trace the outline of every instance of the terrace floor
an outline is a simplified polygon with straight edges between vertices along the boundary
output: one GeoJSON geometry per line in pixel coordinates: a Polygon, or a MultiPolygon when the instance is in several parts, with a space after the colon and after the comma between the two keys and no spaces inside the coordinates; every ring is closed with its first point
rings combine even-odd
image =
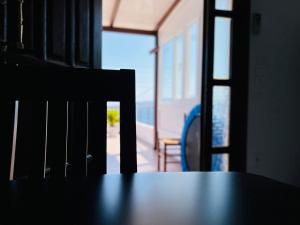
{"type": "MultiPolygon", "coordinates": [[[[148,145],[138,140],[137,141],[137,162],[138,172],[157,172],[157,155],[155,151],[148,145]]],[[[119,153],[120,139],[119,135],[115,136],[107,136],[107,151],[108,155],[107,162],[107,167],[108,173],[120,173],[120,155],[119,153]]],[[[168,161],[178,161],[178,163],[167,164],[167,172],[176,172],[181,171],[181,167],[179,162],[180,158],[178,157],[168,157],[168,161]]],[[[161,162],[164,160],[161,158],[161,162]]],[[[163,168],[161,163],[161,169],[163,168]]]]}

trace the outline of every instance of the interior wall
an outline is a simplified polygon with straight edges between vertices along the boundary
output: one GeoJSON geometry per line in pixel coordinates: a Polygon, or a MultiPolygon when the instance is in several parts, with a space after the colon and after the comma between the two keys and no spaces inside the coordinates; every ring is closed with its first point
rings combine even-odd
{"type": "Polygon", "coordinates": [[[190,111],[195,105],[200,103],[202,68],[202,53],[203,21],[203,7],[204,3],[203,0],[191,0],[187,1],[181,1],[170,15],[158,32],[159,44],[159,86],[158,122],[159,137],[180,137],[182,132],[184,121],[184,115],[189,113],[190,111]],[[161,83],[162,69],[162,51],[164,44],[175,38],[180,34],[183,33],[184,37],[184,60],[183,77],[185,84],[182,84],[186,87],[188,72],[188,66],[187,52],[188,42],[187,43],[189,27],[196,22],[198,26],[198,35],[199,39],[198,44],[198,53],[197,78],[197,93],[194,98],[190,98],[174,99],[166,101],[162,101],[161,96],[161,91],[164,85],[161,83]]]}
{"type": "Polygon", "coordinates": [[[252,0],[252,13],[260,13],[262,17],[260,33],[258,34],[251,33],[250,52],[249,110],[248,119],[248,143],[247,166],[248,172],[261,175],[275,179],[282,182],[300,186],[300,139],[299,135],[300,121],[300,90],[299,86],[300,82],[300,22],[299,18],[300,0],[294,0],[284,1],[278,0],[252,0]]]}

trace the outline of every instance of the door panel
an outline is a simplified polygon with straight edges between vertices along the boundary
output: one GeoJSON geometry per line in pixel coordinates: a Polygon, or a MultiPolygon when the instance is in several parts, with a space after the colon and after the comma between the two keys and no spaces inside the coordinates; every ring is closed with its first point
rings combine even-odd
{"type": "Polygon", "coordinates": [[[2,0],[0,2],[0,42],[6,42],[6,1],[2,0]]]}
{"type": "Polygon", "coordinates": [[[34,25],[34,19],[36,15],[34,13],[34,0],[25,0],[23,4],[23,19],[24,17],[23,24],[23,42],[25,47],[26,45],[26,53],[29,54],[33,55],[34,53],[34,49],[38,46],[35,46],[35,38],[34,34],[37,32],[33,29],[37,28],[34,25]]]}
{"type": "Polygon", "coordinates": [[[50,59],[61,61],[66,61],[66,28],[67,24],[66,23],[66,16],[67,12],[66,7],[66,0],[52,0],[47,2],[47,30],[48,34],[47,35],[49,39],[48,41],[48,45],[47,58],[50,59]]]}
{"type": "MultiPolygon", "coordinates": [[[[81,67],[95,69],[101,69],[101,62],[102,0],[25,0],[21,1],[17,0],[9,0],[7,14],[3,17],[7,19],[8,59],[8,63],[13,64],[37,66],[81,67]]],[[[18,139],[19,151],[22,153],[15,159],[16,165],[14,173],[15,178],[28,175],[28,164],[30,152],[23,140],[27,140],[30,133],[20,130],[18,134],[18,139]]],[[[30,124],[32,119],[31,104],[27,102],[22,102],[19,106],[19,111],[20,116],[18,122],[22,128],[25,124],[30,124]]],[[[0,38],[4,37],[5,31],[2,18],[4,5],[0,4],[0,14],[1,18],[0,29],[0,38]]],[[[80,111],[76,115],[86,119],[86,112],[80,111]]],[[[75,112],[70,109],[68,116],[72,116],[75,112]]],[[[95,109],[91,107],[89,111],[92,115],[95,109]]],[[[86,107],[86,102],[82,105],[77,107],[86,107]]],[[[0,0],[1,3],[6,1],[0,0]]]]}
{"type": "Polygon", "coordinates": [[[89,1],[83,0],[78,0],[76,5],[75,28],[76,37],[75,35],[76,56],[75,59],[76,65],[81,66],[86,66],[89,64],[90,36],[90,16],[89,5],[89,1]]]}
{"type": "Polygon", "coordinates": [[[9,61],[10,63],[42,65],[47,66],[62,66],[94,68],[101,68],[101,36],[102,26],[101,28],[102,8],[101,0],[27,0],[21,1],[15,0],[11,0],[9,6],[7,18],[9,23],[8,30],[10,45],[9,52],[12,56],[9,61]]]}
{"type": "Polygon", "coordinates": [[[205,0],[205,8],[203,66],[202,99],[201,148],[201,169],[205,171],[216,170],[216,165],[227,164],[222,166],[225,170],[245,171],[246,161],[247,94],[248,68],[250,2],[249,0],[242,1],[236,0],[205,0]]]}
{"type": "Polygon", "coordinates": [[[6,0],[0,0],[0,63],[4,62],[5,60],[6,43],[7,30],[6,29],[6,20],[7,8],[7,4],[6,0]]]}

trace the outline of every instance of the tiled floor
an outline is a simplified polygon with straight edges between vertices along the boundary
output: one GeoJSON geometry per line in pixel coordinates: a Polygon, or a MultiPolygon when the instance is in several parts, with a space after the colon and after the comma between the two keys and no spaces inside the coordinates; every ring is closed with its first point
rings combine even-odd
{"type": "MultiPolygon", "coordinates": [[[[145,144],[138,140],[137,143],[137,160],[138,172],[157,172],[157,156],[155,151],[149,146],[145,144]]],[[[119,136],[111,137],[113,136],[108,136],[107,139],[107,148],[108,156],[107,161],[108,173],[119,173],[120,171],[120,153],[119,155],[120,149],[119,151],[120,141],[119,136]]],[[[167,159],[169,160],[167,161],[178,161],[178,163],[167,164],[167,171],[170,172],[176,172],[181,171],[181,167],[179,162],[180,158],[178,157],[171,157],[167,159]]],[[[161,169],[162,167],[163,169],[162,164],[161,162],[161,169]]],[[[161,161],[162,162],[162,158],[161,161]]]]}

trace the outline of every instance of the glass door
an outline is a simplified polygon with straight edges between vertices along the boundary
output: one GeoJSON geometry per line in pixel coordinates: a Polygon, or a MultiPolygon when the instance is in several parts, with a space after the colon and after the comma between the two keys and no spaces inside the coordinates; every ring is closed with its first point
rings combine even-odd
{"type": "Polygon", "coordinates": [[[201,170],[208,171],[226,171],[230,170],[239,171],[244,171],[246,164],[246,143],[247,111],[247,96],[249,32],[249,0],[205,0],[204,39],[204,45],[202,95],[202,111],[201,134],[201,170]]]}

